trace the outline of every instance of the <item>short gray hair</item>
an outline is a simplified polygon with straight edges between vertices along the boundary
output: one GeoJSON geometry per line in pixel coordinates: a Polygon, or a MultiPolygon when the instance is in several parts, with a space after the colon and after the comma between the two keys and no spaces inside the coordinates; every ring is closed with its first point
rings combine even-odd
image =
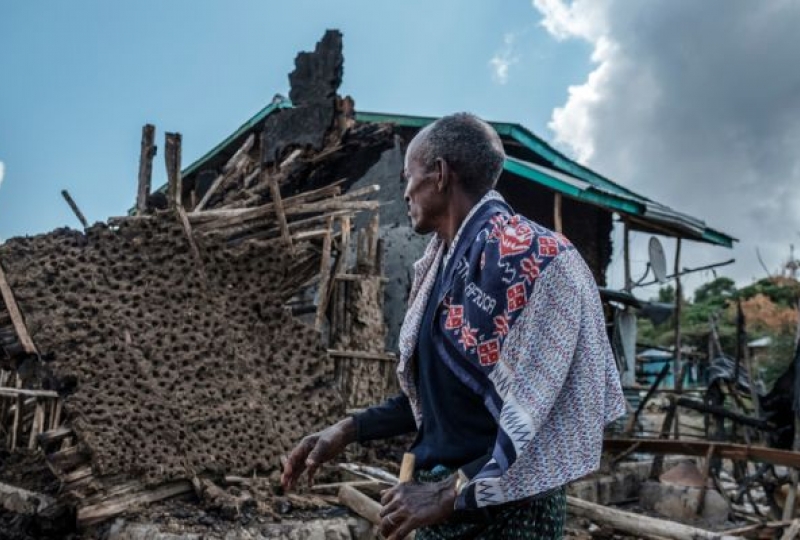
{"type": "Polygon", "coordinates": [[[478,198],[494,188],[501,174],[505,157],[501,140],[496,132],[490,125],[473,114],[463,112],[443,117],[427,127],[418,148],[419,161],[426,167],[432,167],[436,158],[442,158],[458,174],[467,193],[478,198]]]}

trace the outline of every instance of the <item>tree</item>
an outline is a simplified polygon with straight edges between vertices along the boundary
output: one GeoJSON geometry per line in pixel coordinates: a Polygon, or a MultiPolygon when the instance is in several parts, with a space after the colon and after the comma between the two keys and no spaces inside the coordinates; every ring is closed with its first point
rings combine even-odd
{"type": "Polygon", "coordinates": [[[725,302],[736,294],[736,286],[734,281],[727,277],[718,277],[712,281],[702,285],[695,290],[694,303],[712,303],[717,304],[721,307],[724,306],[725,302]]]}

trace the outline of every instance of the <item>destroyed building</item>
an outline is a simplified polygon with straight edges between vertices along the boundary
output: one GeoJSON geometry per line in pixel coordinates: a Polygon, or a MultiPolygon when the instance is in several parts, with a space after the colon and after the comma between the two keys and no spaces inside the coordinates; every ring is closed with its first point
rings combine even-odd
{"type": "MultiPolygon", "coordinates": [[[[33,237],[11,239],[0,247],[0,440],[9,450],[27,449],[43,457],[42,472],[54,475],[57,488],[43,500],[24,497],[23,514],[40,515],[49,508],[51,521],[68,519],[85,528],[157,501],[188,493],[213,510],[240,517],[247,506],[278,520],[289,499],[276,487],[282,457],[300,437],[351,411],[380,401],[396,390],[393,355],[409,289],[409,269],[428,241],[411,232],[403,202],[402,157],[411,138],[436,118],[359,111],[353,98],[336,95],[343,75],[342,35],[330,30],[311,52],[298,55],[288,98],[277,97],[201,158],[182,168],[179,134],[167,134],[164,151],[170,183],[150,193],[150,182],[155,144],[155,128],[144,126],[137,202],[131,213],[81,230],[59,230],[33,237]]],[[[493,122],[508,156],[497,188],[518,212],[567,236],[586,259],[609,307],[609,328],[638,301],[630,294],[628,235],[632,231],[731,247],[735,238],[633,192],[572,160],[517,123],[493,122]],[[625,223],[626,291],[606,290],[614,219],[625,223]]],[[[631,439],[617,439],[608,448],[630,454],[631,439]]],[[[619,360],[630,384],[634,354],[619,360]]],[[[41,485],[22,482],[27,494],[41,485]]],[[[781,464],[795,463],[781,454],[781,464]]]]}

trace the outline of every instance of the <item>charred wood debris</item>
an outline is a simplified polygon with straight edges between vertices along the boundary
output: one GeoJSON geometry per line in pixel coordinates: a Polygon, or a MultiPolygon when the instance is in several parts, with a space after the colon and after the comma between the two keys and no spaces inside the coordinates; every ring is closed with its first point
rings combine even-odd
{"type": "MultiPolygon", "coordinates": [[[[155,126],[143,127],[136,204],[131,214],[89,226],[69,192],[61,193],[84,227],[82,232],[59,230],[30,239],[11,239],[0,250],[0,528],[19,528],[21,535],[61,537],[89,531],[118,516],[146,513],[146,507],[177,499],[210,511],[222,520],[281,519],[290,509],[312,513],[343,504],[374,523],[378,491],[398,481],[395,468],[344,463],[331,469],[316,487],[289,495],[277,488],[281,457],[301,435],[351,410],[373,403],[395,392],[393,355],[383,350],[382,290],[384,274],[375,187],[350,189],[394,142],[393,125],[356,122],[354,100],[336,95],[343,74],[342,35],[329,30],[312,52],[299,53],[291,76],[290,106],[277,109],[184,179],[181,172],[181,134],[166,133],[163,151],[169,184],[151,192],[156,143],[155,126]],[[274,430],[262,437],[262,416],[237,413],[271,392],[274,430]],[[159,288],[146,284],[127,290],[124,281],[143,280],[136,268],[152,270],[161,264],[171,266],[159,288]],[[174,376],[187,363],[181,354],[201,345],[205,374],[174,376]],[[170,467],[137,464],[136,437],[159,439],[145,450],[170,467]],[[149,431],[124,431],[141,420],[118,411],[150,407],[154,417],[149,431]],[[218,340],[245,339],[263,330],[268,338],[253,351],[237,351],[238,344],[212,345],[218,340]],[[66,290],[81,275],[91,277],[87,292],[66,290]],[[122,290],[119,303],[99,301],[106,288],[122,290]],[[117,357],[138,366],[116,379],[117,357]],[[95,347],[83,347],[106,315],[109,328],[97,331],[95,347]],[[243,374],[225,368],[228,354],[239,359],[243,374]],[[372,215],[363,229],[352,230],[358,213],[372,215]],[[229,335],[219,329],[226,319],[242,330],[229,335]],[[140,349],[136,349],[139,335],[159,342],[140,349]],[[215,409],[230,405],[231,417],[215,418],[215,409]],[[204,426],[204,439],[193,439],[195,426],[204,426]],[[148,303],[148,286],[163,298],[148,303]],[[239,449],[258,445],[261,457],[239,449]],[[78,328],[61,335],[55,324],[78,328]],[[119,387],[118,401],[105,400],[119,387]],[[273,361],[253,358],[271,352],[273,361]],[[254,384],[230,383],[251,378],[254,384]],[[281,393],[281,384],[296,394],[281,393]]],[[[670,519],[638,504],[636,497],[608,502],[597,496],[582,500],[579,487],[570,488],[568,537],[720,538],[794,538],[800,527],[795,517],[800,451],[797,411],[800,353],[769,394],[760,395],[750,386],[744,346],[730,359],[711,338],[718,369],[708,388],[700,390],[662,389],[669,363],[649,388],[641,388],[637,406],[606,437],[603,470],[587,481],[593,489],[631,463],[648,466],[640,480],[670,480],[664,457],[689,456],[699,462],[689,519],[670,519]],[[724,498],[729,516],[712,529],[702,518],[705,500],[712,491],[724,498]],[[649,431],[643,420],[656,407],[661,426],[649,431]]]]}

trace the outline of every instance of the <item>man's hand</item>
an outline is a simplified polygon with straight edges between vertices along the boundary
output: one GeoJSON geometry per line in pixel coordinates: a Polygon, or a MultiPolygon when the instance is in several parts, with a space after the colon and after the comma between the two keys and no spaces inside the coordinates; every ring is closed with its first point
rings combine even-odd
{"type": "Polygon", "coordinates": [[[382,519],[380,526],[380,532],[386,540],[402,540],[412,531],[421,527],[440,523],[448,519],[454,511],[456,475],[454,475],[442,481],[434,483],[425,483],[411,482],[400,484],[382,493],[381,502],[383,506],[380,515],[382,519]]]}
{"type": "Polygon", "coordinates": [[[302,473],[306,469],[309,486],[312,484],[314,475],[321,464],[332,459],[341,453],[348,444],[355,441],[356,431],[354,419],[349,417],[319,432],[306,436],[291,452],[285,464],[281,480],[282,485],[285,490],[291,490],[302,473]]]}

